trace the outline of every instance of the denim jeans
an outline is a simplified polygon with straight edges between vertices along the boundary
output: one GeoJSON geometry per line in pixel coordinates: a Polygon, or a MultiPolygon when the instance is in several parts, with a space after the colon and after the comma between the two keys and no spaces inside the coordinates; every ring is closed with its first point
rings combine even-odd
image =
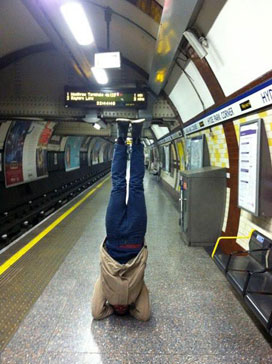
{"type": "Polygon", "coordinates": [[[138,254],[144,243],[144,237],[146,232],[147,220],[146,206],[144,194],[143,181],[145,171],[144,162],[143,144],[138,144],[132,145],[132,149],[130,165],[129,195],[127,205],[126,202],[126,194],[127,188],[126,177],[127,155],[127,145],[116,144],[112,164],[112,189],[106,215],[106,224],[107,240],[106,245],[108,253],[116,260],[123,264],[130,259],[138,254]]]}

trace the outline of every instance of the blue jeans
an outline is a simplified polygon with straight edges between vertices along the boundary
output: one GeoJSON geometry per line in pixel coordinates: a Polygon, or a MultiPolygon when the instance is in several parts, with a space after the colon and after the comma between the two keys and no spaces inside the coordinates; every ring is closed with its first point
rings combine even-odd
{"type": "Polygon", "coordinates": [[[136,256],[143,246],[147,223],[147,217],[143,184],[143,180],[145,171],[144,162],[143,144],[138,144],[132,145],[132,149],[130,170],[129,193],[128,203],[126,205],[126,194],[127,188],[126,177],[127,155],[127,145],[115,144],[112,166],[112,189],[106,215],[106,226],[107,238],[106,245],[108,253],[116,260],[123,265],[130,259],[136,256]]]}

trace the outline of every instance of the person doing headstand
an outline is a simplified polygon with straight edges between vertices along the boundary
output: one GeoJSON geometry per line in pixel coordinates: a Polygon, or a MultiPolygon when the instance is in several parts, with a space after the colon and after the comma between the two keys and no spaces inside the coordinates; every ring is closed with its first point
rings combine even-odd
{"type": "Polygon", "coordinates": [[[130,167],[129,192],[128,201],[126,205],[127,182],[126,184],[127,152],[126,140],[129,126],[129,121],[118,121],[118,137],[115,145],[112,166],[112,189],[106,215],[106,237],[100,248],[100,276],[95,284],[92,301],[92,314],[94,319],[102,319],[114,313],[122,315],[128,312],[138,320],[147,321],[150,316],[150,308],[149,293],[144,281],[144,273],[148,254],[145,242],[145,237],[147,222],[147,217],[143,185],[144,171],[145,173],[143,146],[141,142],[142,120],[131,121],[132,125],[132,136],[133,140],[130,167]]]}

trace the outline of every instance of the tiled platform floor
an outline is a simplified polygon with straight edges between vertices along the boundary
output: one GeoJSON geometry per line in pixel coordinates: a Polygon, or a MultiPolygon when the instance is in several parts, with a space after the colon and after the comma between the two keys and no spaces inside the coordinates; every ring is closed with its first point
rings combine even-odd
{"type": "Polygon", "coordinates": [[[150,291],[152,306],[152,317],[148,323],[137,322],[134,318],[113,316],[100,322],[91,320],[90,303],[93,287],[99,271],[99,246],[105,234],[104,219],[110,188],[109,182],[56,229],[52,234],[63,244],[62,229],[73,232],[73,238],[79,240],[21,325],[19,329],[1,355],[1,363],[35,364],[62,363],[68,364],[103,363],[179,363],[216,364],[250,363],[259,364],[272,363],[272,348],[238,300],[223,276],[202,248],[188,248],[180,240],[178,221],[179,215],[167,193],[160,188],[154,178],[147,175],[145,182],[149,221],[147,239],[149,250],[149,260],[146,272],[146,281],[150,291]],[[85,229],[80,229],[76,227],[82,224],[82,219],[86,222],[85,229]]]}

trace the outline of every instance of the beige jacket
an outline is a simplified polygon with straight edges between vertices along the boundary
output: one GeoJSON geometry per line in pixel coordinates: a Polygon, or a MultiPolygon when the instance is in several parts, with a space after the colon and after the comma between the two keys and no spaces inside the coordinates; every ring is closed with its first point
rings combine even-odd
{"type": "Polygon", "coordinates": [[[136,257],[130,260],[125,264],[120,264],[111,257],[104,248],[104,241],[100,248],[100,255],[101,277],[103,293],[108,301],[111,305],[130,305],[134,303],[140,294],[144,284],[144,274],[148,253],[146,245],[143,247],[136,257]]]}

